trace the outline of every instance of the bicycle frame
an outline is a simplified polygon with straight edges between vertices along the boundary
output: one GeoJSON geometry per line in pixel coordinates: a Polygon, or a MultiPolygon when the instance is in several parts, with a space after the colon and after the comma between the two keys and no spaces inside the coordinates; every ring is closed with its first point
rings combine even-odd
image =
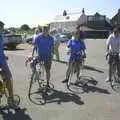
{"type": "Polygon", "coordinates": [[[77,79],[81,78],[80,77],[81,70],[83,69],[84,59],[83,57],[81,60],[82,61],[74,61],[70,63],[69,62],[69,66],[66,74],[67,80],[68,78],[67,86],[69,86],[71,79],[74,73],[75,74],[76,74],[77,79]]]}

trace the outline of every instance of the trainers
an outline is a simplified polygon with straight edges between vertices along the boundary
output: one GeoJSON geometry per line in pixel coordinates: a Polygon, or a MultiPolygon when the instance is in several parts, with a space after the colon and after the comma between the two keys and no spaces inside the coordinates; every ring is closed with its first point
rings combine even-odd
{"type": "Polygon", "coordinates": [[[68,81],[68,79],[66,79],[61,82],[63,83],[67,83],[68,81]]]}

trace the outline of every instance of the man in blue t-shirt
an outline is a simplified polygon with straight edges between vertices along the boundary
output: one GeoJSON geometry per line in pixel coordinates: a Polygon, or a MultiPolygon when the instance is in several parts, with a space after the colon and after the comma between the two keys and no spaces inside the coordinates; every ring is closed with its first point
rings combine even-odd
{"type": "Polygon", "coordinates": [[[1,31],[0,29],[0,67],[2,71],[4,74],[4,81],[6,84],[7,88],[9,92],[9,97],[8,102],[12,104],[13,98],[13,89],[12,76],[11,72],[6,61],[6,57],[4,53],[4,43],[3,39],[4,39],[2,35],[3,33],[3,29],[4,28],[0,28],[1,29],[2,29],[1,31]]]}
{"type": "Polygon", "coordinates": [[[68,82],[69,70],[73,68],[71,68],[73,65],[74,63],[75,67],[77,67],[78,70],[77,75],[77,79],[79,79],[80,70],[79,72],[80,68],[80,67],[82,60],[82,59],[86,57],[86,53],[85,52],[86,48],[83,38],[84,40],[84,36],[82,31],[77,30],[75,34],[75,38],[71,40],[68,41],[68,45],[67,46],[69,50],[68,52],[69,56],[68,60],[69,64],[68,62],[68,68],[66,74],[66,78],[63,82],[62,80],[63,83],[68,82]]]}
{"type": "Polygon", "coordinates": [[[44,26],[43,28],[43,32],[42,33],[37,35],[34,42],[34,47],[32,57],[34,54],[34,50],[36,50],[37,54],[40,58],[40,61],[43,61],[45,66],[46,74],[47,84],[49,87],[50,76],[50,72],[52,60],[53,53],[54,41],[52,37],[51,35],[50,37],[49,30],[48,26],[44,26]]]}

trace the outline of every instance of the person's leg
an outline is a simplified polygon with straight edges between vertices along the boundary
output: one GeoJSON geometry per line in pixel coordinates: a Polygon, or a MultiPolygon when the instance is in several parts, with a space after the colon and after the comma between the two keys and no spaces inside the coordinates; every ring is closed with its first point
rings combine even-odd
{"type": "Polygon", "coordinates": [[[46,73],[46,78],[48,87],[49,85],[49,83],[51,75],[50,73],[51,67],[52,62],[50,61],[46,62],[44,62],[46,73]]]}
{"type": "Polygon", "coordinates": [[[109,56],[108,62],[109,66],[108,71],[108,76],[106,80],[106,82],[110,82],[111,81],[112,73],[113,69],[112,71],[113,67],[112,69],[113,65],[112,67],[113,59],[113,57],[111,56],[109,56]]]}
{"type": "Polygon", "coordinates": [[[68,66],[66,73],[66,77],[65,80],[62,81],[62,83],[64,83],[68,82],[69,76],[72,68],[72,64],[74,63],[70,62],[69,61],[68,66]]]}
{"type": "Polygon", "coordinates": [[[80,67],[81,63],[79,61],[77,62],[76,63],[77,75],[76,73],[77,77],[76,75],[78,81],[80,74],[80,69],[81,65],[80,67]]]}
{"type": "Polygon", "coordinates": [[[59,61],[60,60],[59,55],[59,46],[57,44],[56,49],[56,60],[59,61]]]}
{"type": "Polygon", "coordinates": [[[12,97],[13,97],[13,84],[12,75],[10,70],[6,62],[3,64],[3,69],[5,77],[3,78],[6,80],[4,80],[6,84],[7,88],[9,92],[9,96],[12,97]]]}

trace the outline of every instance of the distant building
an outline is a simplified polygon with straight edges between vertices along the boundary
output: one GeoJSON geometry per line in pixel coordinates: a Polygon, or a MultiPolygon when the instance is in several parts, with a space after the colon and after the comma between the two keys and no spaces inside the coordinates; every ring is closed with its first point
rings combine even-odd
{"type": "Polygon", "coordinates": [[[111,26],[110,24],[110,20],[104,15],[100,15],[99,13],[95,13],[97,14],[87,16],[87,26],[90,28],[97,30],[110,30],[111,26]]]}
{"type": "Polygon", "coordinates": [[[64,11],[62,15],[59,15],[55,16],[54,20],[50,23],[50,29],[55,28],[59,31],[62,32],[66,31],[73,32],[75,31],[78,26],[80,26],[80,29],[84,31],[91,31],[92,33],[92,34],[96,32],[97,31],[98,31],[97,34],[100,32],[103,32],[103,35],[106,31],[108,33],[111,28],[110,20],[104,15],[98,14],[100,13],[96,13],[93,15],[87,15],[86,16],[85,11],[83,7],[82,14],[80,13],[69,13],[68,15],[67,11],[64,11]]]}
{"type": "Polygon", "coordinates": [[[4,24],[1,20],[0,23],[0,29],[4,27],[4,24]]]}
{"type": "Polygon", "coordinates": [[[120,9],[119,9],[117,14],[111,19],[111,25],[114,27],[119,26],[120,28],[120,9]]]}
{"type": "Polygon", "coordinates": [[[61,32],[68,31],[70,32],[75,31],[77,24],[76,26],[76,21],[77,21],[81,14],[79,13],[74,13],[70,14],[70,12],[68,15],[66,11],[64,11],[62,15],[59,15],[55,16],[55,18],[53,20],[50,24],[50,29],[55,28],[59,31],[61,32]]]}

